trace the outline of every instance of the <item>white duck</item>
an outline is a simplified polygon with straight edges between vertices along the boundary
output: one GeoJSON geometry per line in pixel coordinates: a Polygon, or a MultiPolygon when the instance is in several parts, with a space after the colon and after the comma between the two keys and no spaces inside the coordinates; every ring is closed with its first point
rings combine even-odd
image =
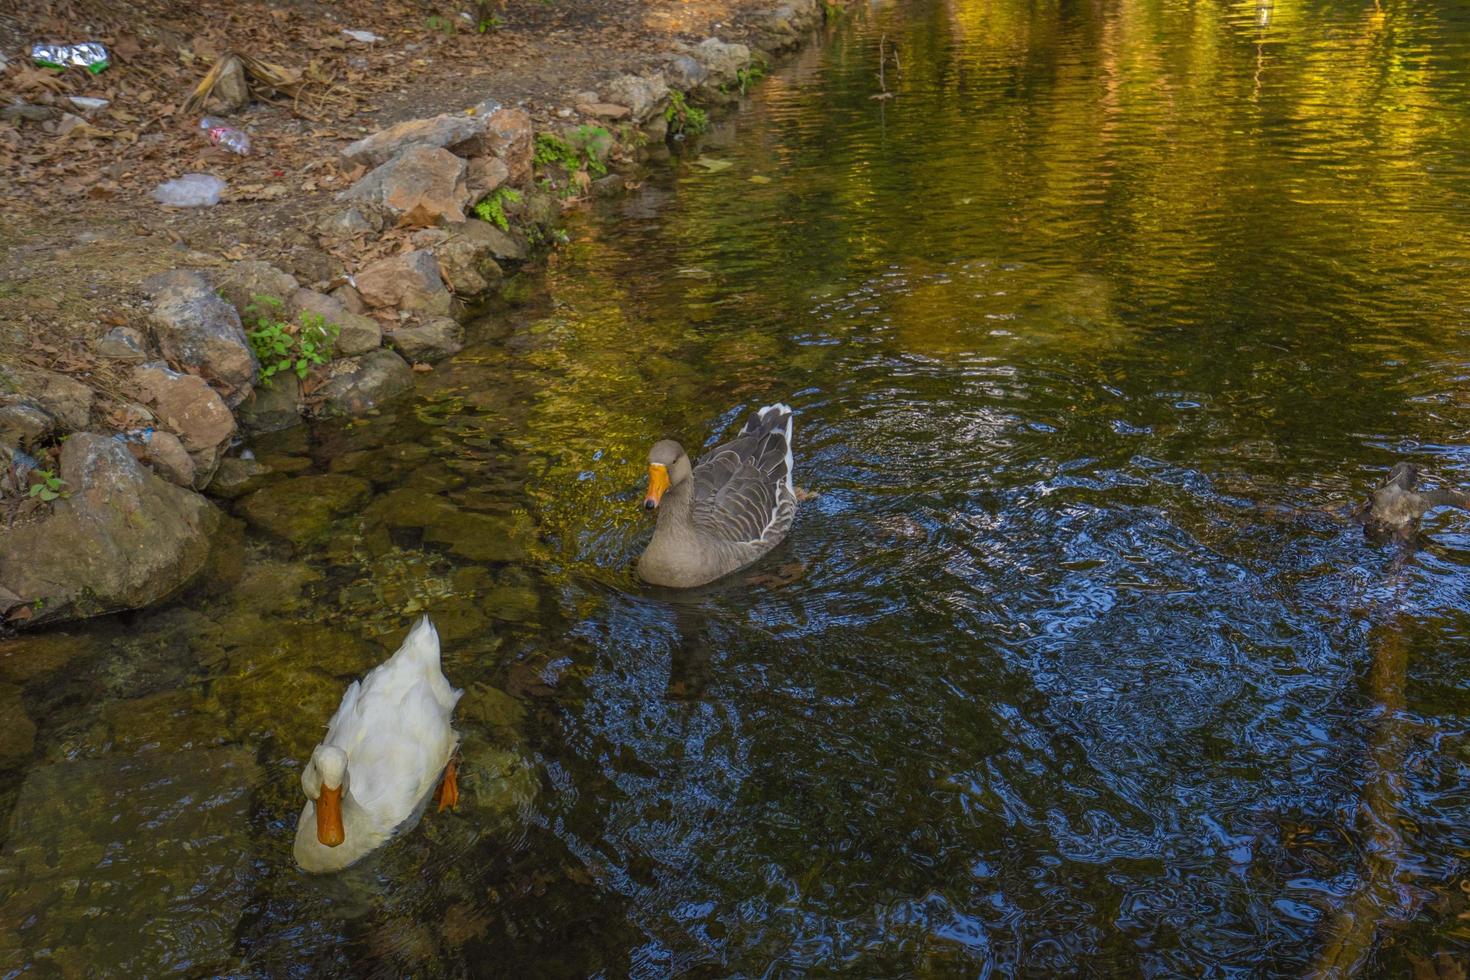
{"type": "Polygon", "coordinates": [[[302,784],[308,800],[299,818],[294,850],[296,861],[306,871],[316,873],[342,870],[417,822],[442,772],[438,801],[439,811],[458,802],[455,757],[458,738],[449,721],[462,692],[453,688],[441,672],[439,637],[426,616],[414,626],[397,652],[349,687],[328,726],[327,734],[302,772],[302,784]]]}

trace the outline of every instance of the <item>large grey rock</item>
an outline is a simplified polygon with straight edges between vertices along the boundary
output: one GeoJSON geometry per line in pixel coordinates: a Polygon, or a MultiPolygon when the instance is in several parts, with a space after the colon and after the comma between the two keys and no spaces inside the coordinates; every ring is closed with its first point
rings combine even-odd
{"type": "Polygon", "coordinates": [[[661,73],[650,76],[623,75],[608,83],[606,97],[610,102],[627,107],[634,122],[641,123],[662,110],[669,97],[668,87],[661,73]]]}
{"type": "Polygon", "coordinates": [[[126,326],[119,326],[113,328],[94,342],[94,348],[99,355],[120,363],[139,363],[147,359],[148,355],[144,339],[138,331],[126,326]]]}
{"type": "Polygon", "coordinates": [[[478,115],[444,114],[429,118],[408,120],[357,141],[342,150],[341,157],[346,167],[361,166],[370,168],[382,165],[409,147],[418,146],[441,148],[465,157],[480,155],[487,118],[478,115]]]}
{"type": "Polygon", "coordinates": [[[55,502],[47,519],[10,529],[0,552],[0,586],[32,606],[34,623],[82,618],[146,606],[172,595],[193,580],[208,561],[211,537],[219,524],[219,512],[199,494],[174,486],[143,468],[122,441],[93,433],[76,433],[63,446],[59,470],[68,495],[55,502]]]}
{"type": "Polygon", "coordinates": [[[502,278],[503,271],[496,260],[497,254],[513,253],[519,249],[519,243],[488,222],[471,219],[459,230],[436,248],[441,274],[459,296],[477,295],[502,278]]]}
{"type": "Polygon", "coordinates": [[[469,161],[466,172],[466,181],[470,194],[470,201],[476,202],[493,192],[509,180],[509,168],[503,160],[495,157],[479,157],[469,161]]]}
{"type": "Polygon", "coordinates": [[[488,222],[472,219],[457,230],[453,238],[473,243],[477,246],[483,245],[490,256],[500,262],[518,262],[524,260],[528,251],[520,238],[505,231],[488,222]]]}
{"type": "Polygon", "coordinates": [[[302,313],[320,316],[327,324],[337,324],[339,331],[332,347],[332,356],[353,356],[380,347],[382,339],[382,330],[377,321],[370,317],[349,311],[340,299],[303,288],[295,291],[288,302],[287,310],[291,317],[299,318],[302,313]]]}
{"type": "Polygon", "coordinates": [[[710,76],[706,81],[717,84],[723,84],[735,81],[739,70],[749,65],[752,56],[749,48],[742,44],[724,42],[712,37],[705,40],[695,47],[692,57],[705,67],[710,76]]]}
{"type": "Polygon", "coordinates": [[[177,486],[190,487],[193,483],[197,472],[194,461],[176,435],[162,430],[153,430],[144,441],[144,462],[161,476],[177,486]]]}
{"type": "Polygon", "coordinates": [[[24,364],[0,364],[0,404],[29,403],[46,411],[66,430],[80,430],[88,425],[95,395],[91,388],[61,373],[24,364]]]}
{"type": "Polygon", "coordinates": [[[342,200],[360,201],[379,206],[394,217],[412,215],[421,222],[456,223],[464,221],[464,208],[469,203],[470,195],[465,179],[467,170],[465,161],[442,148],[414,145],[407,148],[363,177],[341,195],[342,200]]]}
{"type": "Polygon", "coordinates": [[[235,262],[220,278],[219,292],[249,322],[247,307],[256,302],[256,296],[262,296],[284,302],[298,286],[298,280],[292,275],[264,261],[247,260],[235,262]]]}
{"type": "Polygon", "coordinates": [[[331,363],[331,375],[318,391],[321,398],[319,412],[325,415],[360,415],[380,405],[413,386],[413,374],[409,365],[397,354],[389,350],[381,349],[353,358],[347,358],[331,363]]]}
{"type": "Polygon", "coordinates": [[[531,178],[534,154],[534,137],[531,119],[526,112],[515,109],[498,109],[487,116],[483,151],[469,156],[489,156],[501,160],[508,167],[506,182],[512,185],[522,185],[531,178]]]}
{"type": "Polygon", "coordinates": [[[236,405],[247,396],[257,376],[258,366],[236,310],[217,293],[200,274],[186,270],[177,270],[146,279],[143,285],[152,302],[151,324],[156,342],[164,357],[174,364],[190,368],[217,387],[230,406],[236,405]]]}
{"type": "Polygon", "coordinates": [[[252,750],[238,747],[110,755],[106,758],[64,762],[31,770],[22,784],[10,819],[0,874],[0,965],[26,975],[82,976],[103,973],[116,976],[223,975],[239,973],[235,949],[239,925],[262,873],[251,828],[256,791],[265,781],[252,750]]]}
{"type": "Polygon", "coordinates": [[[438,315],[449,314],[451,298],[442,281],[435,257],[427,251],[414,250],[384,258],[370,264],[355,276],[356,287],[368,305],[377,308],[389,307],[438,315]]]}
{"type": "Polygon", "coordinates": [[[435,317],[411,326],[400,326],[389,335],[393,345],[408,361],[433,363],[459,352],[463,347],[463,327],[451,317],[435,317]]]}
{"type": "Polygon", "coordinates": [[[703,63],[688,55],[676,54],[669,58],[664,69],[664,75],[667,82],[671,87],[687,93],[697,88],[705,82],[709,75],[709,71],[703,63]]]}
{"type": "Polygon", "coordinates": [[[219,394],[199,377],[170,370],[160,362],[134,368],[133,379],[141,400],[150,406],[161,425],[176,434],[195,462],[197,485],[202,486],[212,474],[221,453],[236,433],[235,418],[219,394]]]}
{"type": "Polygon", "coordinates": [[[55,432],[56,421],[50,413],[30,401],[18,399],[10,402],[0,402],[0,445],[18,448],[28,448],[55,432]]]}

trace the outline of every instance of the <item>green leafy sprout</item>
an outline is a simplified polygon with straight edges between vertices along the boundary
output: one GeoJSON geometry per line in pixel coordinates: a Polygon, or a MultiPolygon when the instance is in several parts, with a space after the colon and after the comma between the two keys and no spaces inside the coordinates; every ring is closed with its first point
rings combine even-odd
{"type": "Polygon", "coordinates": [[[765,76],[767,72],[766,66],[760,61],[753,60],[744,67],[736,70],[736,79],[739,90],[742,95],[746,94],[751,86],[765,76]]]}
{"type": "Polygon", "coordinates": [[[56,475],[53,471],[44,469],[36,469],[32,472],[33,476],[39,478],[40,482],[34,483],[30,486],[28,493],[29,498],[38,498],[43,501],[51,502],[67,494],[64,490],[64,481],[56,475]]]}
{"type": "Polygon", "coordinates": [[[331,357],[332,346],[340,333],[340,326],[326,321],[320,314],[302,312],[296,324],[279,317],[285,303],[274,297],[255,294],[244,312],[255,326],[246,333],[261,367],[260,378],[263,387],[271,387],[273,376],[282,371],[292,371],[303,381],[313,366],[326,363],[331,357]]]}
{"type": "Polygon", "coordinates": [[[477,203],[473,209],[477,217],[496,226],[503,231],[509,231],[509,220],[505,212],[505,205],[519,203],[522,199],[521,193],[513,188],[501,187],[477,203]]]}
{"type": "Polygon", "coordinates": [[[704,109],[688,104],[685,93],[671,88],[669,95],[669,104],[665,110],[665,116],[670,132],[676,135],[697,135],[706,131],[709,125],[708,114],[704,109]]]}

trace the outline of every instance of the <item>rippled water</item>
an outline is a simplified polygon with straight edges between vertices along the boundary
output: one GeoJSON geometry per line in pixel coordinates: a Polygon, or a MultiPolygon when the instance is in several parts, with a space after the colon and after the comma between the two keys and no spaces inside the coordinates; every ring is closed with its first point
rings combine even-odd
{"type": "MultiPolygon", "coordinates": [[[[1135,0],[1098,4],[918,0],[856,9],[700,147],[675,169],[598,213],[578,218],[527,306],[479,325],[479,341],[382,416],[260,438],[253,449],[290,480],[328,472],[368,481],[371,494],[294,548],[253,526],[212,593],[170,608],[23,638],[0,648],[0,673],[38,725],[33,760],[0,781],[0,968],[242,974],[792,975],[812,968],[863,975],[1214,975],[1339,969],[1395,976],[1470,952],[1465,886],[1470,858],[1470,520],[1439,513],[1412,547],[1370,542],[1340,514],[1400,458],[1469,485],[1470,8],[1458,2],[1236,3],[1135,0]],[[343,876],[307,879],[290,862],[301,765],[347,682],[392,649],[420,608],[440,622],[466,737],[462,802],[343,876]],[[667,435],[697,447],[733,434],[744,411],[779,397],[798,408],[797,481],[812,491],[788,543],[748,573],[688,595],[641,588],[629,568],[650,526],[637,507],[647,445],[667,435]],[[879,47],[899,52],[882,79],[897,97],[877,100],[879,47]]],[[[280,482],[274,494],[316,494],[324,484],[280,482]]]]}

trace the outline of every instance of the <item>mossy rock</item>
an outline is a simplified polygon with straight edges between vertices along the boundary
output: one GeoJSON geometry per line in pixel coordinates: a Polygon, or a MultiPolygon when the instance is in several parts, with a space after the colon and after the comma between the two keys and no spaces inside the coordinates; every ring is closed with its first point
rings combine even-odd
{"type": "Polygon", "coordinates": [[[324,576],[320,571],[304,563],[267,560],[247,565],[235,589],[236,603],[259,609],[278,611],[289,611],[303,606],[300,594],[307,585],[321,581],[324,576]]]}
{"type": "Polygon", "coordinates": [[[533,587],[511,584],[493,587],[484,597],[484,606],[486,613],[495,619],[510,622],[532,622],[540,616],[540,596],[533,587]]]}
{"type": "Polygon", "coordinates": [[[489,631],[491,620],[480,607],[481,603],[479,598],[460,596],[430,602],[428,611],[444,643],[454,642],[482,635],[489,631]]]}
{"type": "Polygon", "coordinates": [[[224,499],[235,499],[278,480],[284,476],[258,460],[233,457],[227,457],[221,461],[205,491],[211,496],[224,499]]]}
{"type": "Polygon", "coordinates": [[[36,728],[24,709],[20,688],[12,685],[0,684],[0,717],[6,720],[0,727],[0,770],[17,768],[30,761],[34,750],[36,728]]]}
{"type": "Polygon", "coordinates": [[[20,637],[0,642],[0,682],[22,684],[61,670],[74,660],[97,650],[87,637],[54,630],[20,637]]]}
{"type": "Polygon", "coordinates": [[[321,474],[287,480],[251,493],[237,504],[238,511],[251,525],[300,547],[318,542],[325,538],[332,523],[339,516],[356,510],[370,495],[371,487],[365,480],[340,474],[321,474]]]}
{"type": "Polygon", "coordinates": [[[446,547],[452,553],[472,561],[509,562],[522,560],[526,555],[526,543],[534,528],[528,516],[523,513],[491,515],[455,510],[451,515],[429,527],[425,535],[426,542],[446,547]]]}
{"type": "Polygon", "coordinates": [[[175,751],[224,745],[229,739],[229,730],[224,715],[206,709],[195,687],[162,692],[142,698],[110,702],[104,706],[100,716],[110,730],[114,750],[133,752],[144,750],[175,751]]]}
{"type": "Polygon", "coordinates": [[[264,776],[250,749],[227,748],[73,761],[32,769],[20,790],[0,866],[0,882],[5,882],[4,929],[0,929],[0,963],[30,962],[40,975],[92,975],[102,963],[111,975],[137,977],[176,974],[223,975],[231,972],[238,927],[261,875],[252,832],[252,799],[264,776]]]}
{"type": "Polygon", "coordinates": [[[457,708],[456,716],[467,723],[488,728],[497,739],[512,741],[520,739],[526,710],[520,701],[499,689],[480,682],[467,688],[457,708]]]}

